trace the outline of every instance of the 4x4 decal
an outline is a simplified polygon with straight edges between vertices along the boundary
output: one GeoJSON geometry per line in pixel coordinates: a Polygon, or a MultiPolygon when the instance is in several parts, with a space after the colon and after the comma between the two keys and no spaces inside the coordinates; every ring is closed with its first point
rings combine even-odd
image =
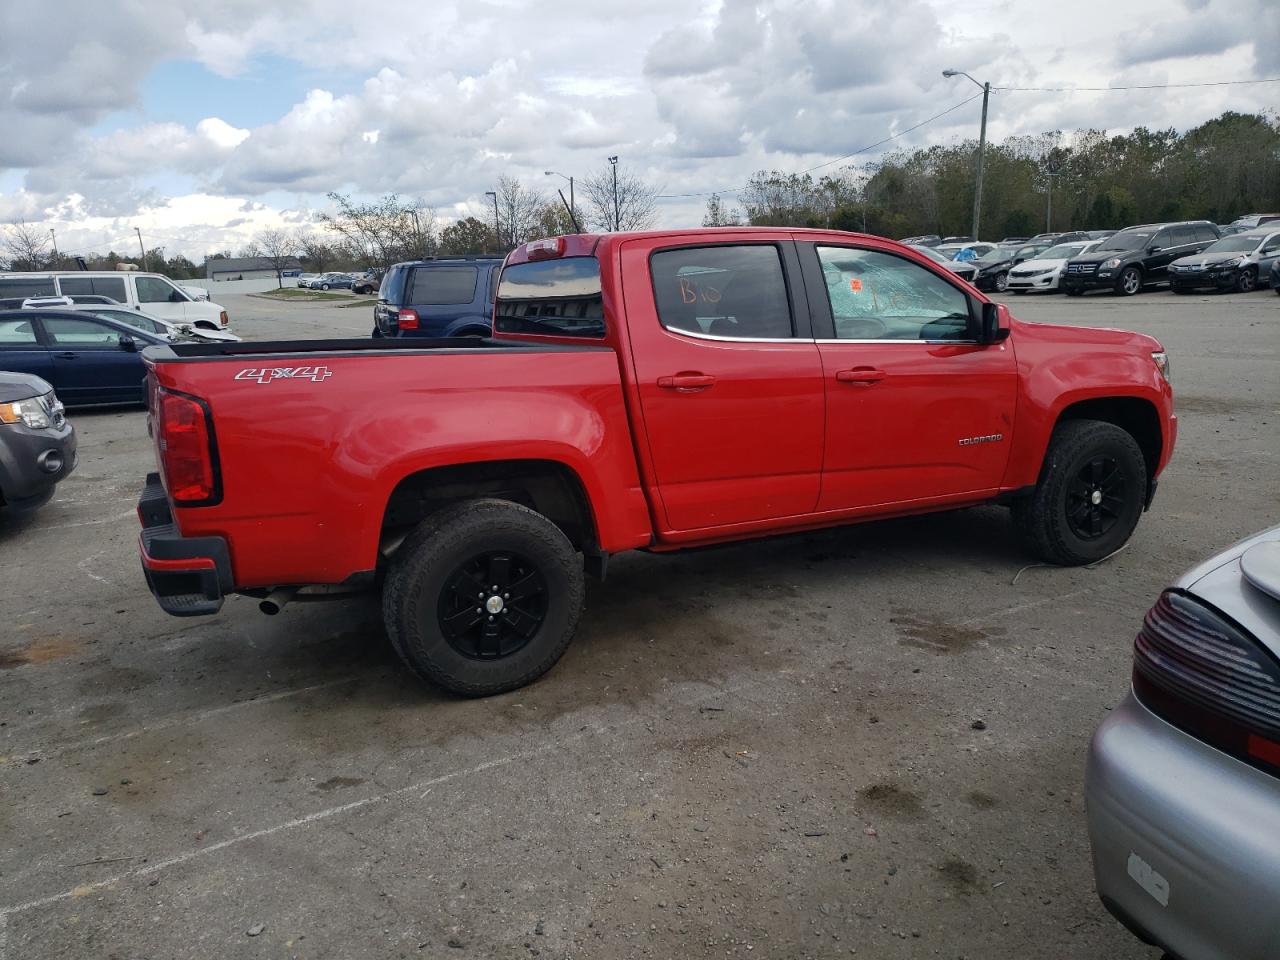
{"type": "Polygon", "coordinates": [[[293,368],[248,368],[240,370],[235,376],[234,380],[250,380],[265,384],[276,380],[295,379],[305,379],[319,383],[332,376],[332,371],[326,366],[304,366],[293,368]]]}

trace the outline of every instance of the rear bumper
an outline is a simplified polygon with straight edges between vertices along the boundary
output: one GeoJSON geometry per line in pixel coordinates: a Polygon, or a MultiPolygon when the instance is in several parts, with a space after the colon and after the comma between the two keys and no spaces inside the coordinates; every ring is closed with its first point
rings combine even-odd
{"type": "Polygon", "coordinates": [[[1097,891],[1107,909],[1139,937],[1184,960],[1262,960],[1280,955],[1280,919],[1274,909],[1275,891],[1280,888],[1280,781],[1213,749],[1159,719],[1130,695],[1102,724],[1091,746],[1086,782],[1087,813],[1097,891]]]}
{"type": "Polygon", "coordinates": [[[226,539],[217,536],[189,538],[182,536],[173,519],[167,498],[158,474],[147,475],[146,485],[138,503],[138,513],[142,528],[139,538],[140,558],[148,586],[163,610],[175,616],[196,616],[216,613],[221,607],[225,596],[233,590],[232,568],[226,539]]]}

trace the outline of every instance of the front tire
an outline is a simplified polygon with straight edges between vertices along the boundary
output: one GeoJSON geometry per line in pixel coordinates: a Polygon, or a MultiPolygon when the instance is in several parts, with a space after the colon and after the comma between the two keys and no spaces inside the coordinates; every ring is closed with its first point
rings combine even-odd
{"type": "Polygon", "coordinates": [[[416,674],[460,695],[474,697],[493,695],[522,687],[546,673],[559,659],[571,640],[582,609],[585,588],[582,562],[564,533],[544,516],[510,501],[483,499],[450,506],[425,520],[398,551],[383,588],[383,612],[389,637],[398,655],[416,674]]]}
{"type": "Polygon", "coordinates": [[[1134,296],[1142,290],[1142,273],[1138,268],[1130,266],[1124,269],[1116,280],[1115,291],[1119,294],[1125,296],[1134,296]]]}
{"type": "Polygon", "coordinates": [[[1132,435],[1112,423],[1092,420],[1072,420],[1055,428],[1034,494],[1013,504],[1013,518],[1030,551],[1043,561],[1066,566],[1082,565],[1100,561],[1125,545],[1136,526],[1146,501],[1147,471],[1143,455],[1132,435]]]}
{"type": "Polygon", "coordinates": [[[330,285],[326,283],[321,285],[321,290],[326,291],[330,289],[330,285]]]}
{"type": "Polygon", "coordinates": [[[1001,293],[1005,292],[1008,287],[1008,272],[1002,272],[993,277],[993,286],[995,291],[1001,293]]]}
{"type": "Polygon", "coordinates": [[[1236,291],[1242,293],[1252,292],[1256,285],[1256,275],[1254,271],[1250,269],[1245,269],[1238,275],[1235,286],[1236,291]]]}

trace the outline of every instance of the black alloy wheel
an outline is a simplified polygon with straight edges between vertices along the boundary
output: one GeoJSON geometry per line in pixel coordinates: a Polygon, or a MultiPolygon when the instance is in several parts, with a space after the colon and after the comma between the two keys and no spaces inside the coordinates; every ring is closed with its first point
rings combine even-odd
{"type": "Polygon", "coordinates": [[[1082,540],[1093,540],[1110,533],[1123,513],[1127,500],[1127,479],[1118,461],[1113,457],[1102,455],[1089,460],[1079,471],[1068,486],[1066,504],[1067,522],[1071,531],[1082,540]]]}
{"type": "Polygon", "coordinates": [[[1251,292],[1254,288],[1256,284],[1256,277],[1253,271],[1249,269],[1243,269],[1239,274],[1236,280],[1235,289],[1239,292],[1244,293],[1251,292]]]}
{"type": "Polygon", "coordinates": [[[526,557],[507,551],[479,554],[463,563],[446,578],[438,600],[437,615],[440,631],[451,647],[463,656],[478,660],[493,660],[512,655],[525,647],[543,624],[547,611],[547,585],[544,577],[526,557]]]}
{"type": "Polygon", "coordinates": [[[1008,289],[1008,271],[1002,271],[993,278],[994,291],[1003,293],[1008,289]]]}

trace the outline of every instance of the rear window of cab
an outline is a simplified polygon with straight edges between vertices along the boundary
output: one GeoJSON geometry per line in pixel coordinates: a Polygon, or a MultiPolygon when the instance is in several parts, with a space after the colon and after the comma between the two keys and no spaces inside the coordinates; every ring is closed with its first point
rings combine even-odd
{"type": "Polygon", "coordinates": [[[600,338],[606,335],[599,267],[596,257],[565,257],[510,265],[503,271],[498,285],[495,313],[495,330],[501,333],[600,338]]]}

